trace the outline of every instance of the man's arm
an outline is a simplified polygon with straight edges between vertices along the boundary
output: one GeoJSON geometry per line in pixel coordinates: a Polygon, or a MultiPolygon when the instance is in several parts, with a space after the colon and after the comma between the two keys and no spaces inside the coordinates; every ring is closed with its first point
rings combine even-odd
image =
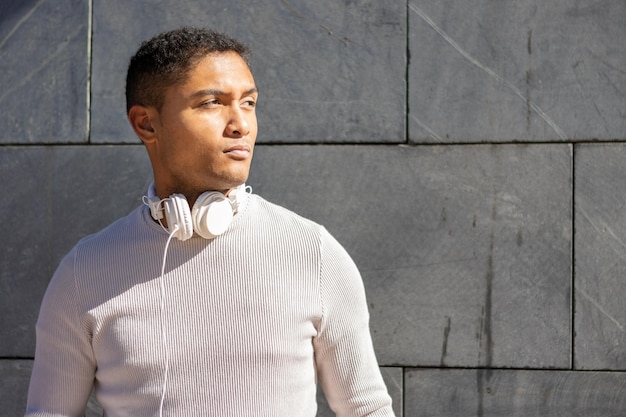
{"type": "Polygon", "coordinates": [[[337,416],[366,416],[389,417],[394,415],[391,405],[391,400],[381,375],[373,348],[369,327],[369,316],[362,279],[354,263],[342,246],[323,229],[321,243],[321,254],[320,293],[323,315],[318,335],[314,342],[318,378],[330,406],[337,416]]]}
{"type": "Polygon", "coordinates": [[[42,303],[36,328],[37,341],[34,365],[29,388],[27,409],[25,416],[79,417],[84,415],[85,409],[93,384],[95,372],[95,363],[89,335],[83,322],[78,306],[73,268],[74,258],[74,250],[61,263],[50,282],[42,303]]]}

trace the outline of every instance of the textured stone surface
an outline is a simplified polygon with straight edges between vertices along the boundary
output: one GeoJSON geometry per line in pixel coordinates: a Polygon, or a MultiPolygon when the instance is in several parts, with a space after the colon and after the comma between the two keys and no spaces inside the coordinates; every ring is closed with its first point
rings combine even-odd
{"type": "Polygon", "coordinates": [[[626,77],[622,64],[626,59],[626,3],[621,0],[565,2],[561,1],[502,1],[495,3],[489,0],[445,1],[410,0],[408,4],[410,61],[409,72],[409,137],[412,142],[455,142],[563,140],[625,138],[626,126],[625,91],[626,77]]]}
{"type": "Polygon", "coordinates": [[[32,357],[34,350],[34,325],[42,296],[50,273],[52,219],[48,210],[52,202],[50,198],[50,156],[54,151],[49,148],[2,147],[0,154],[0,178],[11,178],[11,181],[0,181],[0,194],[11,198],[0,198],[0,212],[3,218],[10,220],[3,222],[4,234],[7,238],[0,241],[0,289],[0,356],[5,357],[11,356],[32,357]]]}
{"type": "Polygon", "coordinates": [[[14,360],[0,359],[0,415],[4,417],[18,417],[23,416],[26,408],[26,402],[30,377],[32,366],[32,361],[28,360],[14,360]]]}
{"type": "Polygon", "coordinates": [[[67,0],[45,1],[0,1],[0,83],[0,143],[52,143],[87,142],[87,96],[88,62],[87,58],[89,30],[88,0],[67,0]]]}
{"type": "Polygon", "coordinates": [[[140,198],[151,178],[148,160],[142,145],[117,147],[101,146],[13,147],[0,148],[0,177],[13,179],[0,182],[0,194],[11,197],[0,199],[0,212],[7,221],[3,225],[6,238],[0,244],[0,289],[0,357],[33,357],[35,343],[34,325],[45,288],[60,259],[81,237],[98,230],[129,211],[140,203],[140,198]]]}
{"type": "Polygon", "coordinates": [[[261,93],[258,110],[261,125],[260,142],[403,142],[405,133],[406,3],[402,1],[379,2],[375,0],[297,2],[268,2],[262,3],[237,0],[226,3],[185,0],[177,2],[174,8],[168,1],[157,1],[149,7],[139,3],[116,0],[94,3],[92,118],[92,139],[97,142],[131,142],[136,140],[127,126],[123,93],[128,60],[142,41],[161,31],[184,25],[208,26],[228,33],[249,44],[252,50],[255,77],[261,93]]]}
{"type": "Polygon", "coordinates": [[[624,382],[626,374],[622,372],[595,372],[500,370],[443,370],[419,369],[405,371],[405,417],[465,417],[469,416],[492,417],[534,417],[539,416],[562,417],[623,417],[626,413],[626,386],[624,382]]]}
{"type": "Polygon", "coordinates": [[[261,194],[325,225],[347,248],[362,272],[371,308],[373,336],[381,365],[548,367],[569,367],[570,361],[572,207],[571,149],[570,145],[406,147],[283,146],[279,147],[257,147],[250,184],[261,194]]]}
{"type": "Polygon", "coordinates": [[[626,214],[624,209],[626,198],[626,147],[622,144],[605,145],[580,145],[576,147],[576,188],[575,211],[576,220],[575,297],[575,366],[580,369],[626,369],[626,331],[626,304],[623,299],[626,292],[626,281],[624,277],[626,266],[626,214]]]}

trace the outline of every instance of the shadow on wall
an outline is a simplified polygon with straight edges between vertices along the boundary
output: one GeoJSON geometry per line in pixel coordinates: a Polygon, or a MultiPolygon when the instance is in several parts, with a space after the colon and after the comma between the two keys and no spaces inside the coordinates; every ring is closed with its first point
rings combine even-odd
{"type": "Polygon", "coordinates": [[[35,12],[38,7],[45,1],[42,0],[21,0],[23,1],[0,2],[0,47],[4,44],[14,31],[15,32],[23,22],[27,21],[31,14],[35,12]],[[25,13],[24,10],[28,10],[25,13]]]}

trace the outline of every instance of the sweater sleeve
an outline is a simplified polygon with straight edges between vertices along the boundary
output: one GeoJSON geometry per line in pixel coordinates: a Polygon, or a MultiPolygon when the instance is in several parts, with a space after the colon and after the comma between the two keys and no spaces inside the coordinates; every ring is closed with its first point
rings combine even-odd
{"type": "Polygon", "coordinates": [[[320,301],[322,308],[322,317],[319,332],[314,341],[316,365],[319,382],[330,406],[338,417],[358,416],[387,417],[394,415],[391,405],[391,400],[382,378],[373,347],[369,327],[369,316],[363,283],[356,266],[345,250],[326,230],[322,228],[321,243],[320,287],[320,301]]]}
{"type": "Polygon", "coordinates": [[[36,327],[36,346],[35,359],[29,388],[27,408],[25,416],[30,417],[74,417],[83,416],[95,376],[95,363],[89,335],[79,314],[73,265],[75,254],[75,249],[65,257],[54,274],[43,299],[36,327]]]}

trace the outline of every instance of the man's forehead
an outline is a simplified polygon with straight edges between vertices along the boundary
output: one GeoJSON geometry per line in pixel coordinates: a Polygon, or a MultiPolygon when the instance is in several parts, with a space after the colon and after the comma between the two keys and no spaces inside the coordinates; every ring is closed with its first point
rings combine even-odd
{"type": "Polygon", "coordinates": [[[246,60],[236,52],[228,51],[226,52],[213,52],[200,57],[196,60],[190,66],[189,72],[202,71],[202,70],[223,71],[232,68],[238,68],[250,72],[249,66],[246,60]]]}
{"type": "Polygon", "coordinates": [[[183,80],[168,87],[166,93],[185,96],[191,98],[199,96],[213,95],[238,94],[256,94],[258,91],[252,74],[247,64],[237,53],[232,52],[230,53],[210,54],[204,57],[194,64],[189,70],[183,80]]]}

